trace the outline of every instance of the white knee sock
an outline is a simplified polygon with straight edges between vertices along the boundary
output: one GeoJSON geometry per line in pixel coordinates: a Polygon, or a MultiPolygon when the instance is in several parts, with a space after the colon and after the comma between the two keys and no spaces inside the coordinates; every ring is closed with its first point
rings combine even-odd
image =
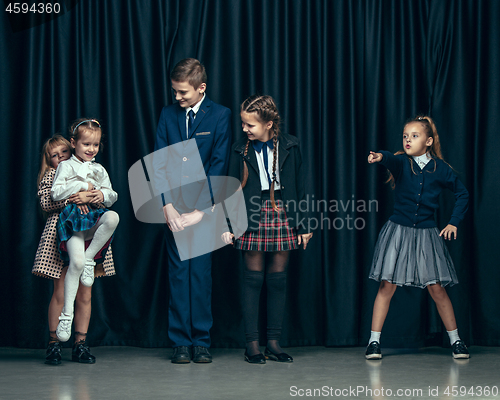
{"type": "Polygon", "coordinates": [[[119,221],[118,214],[113,211],[109,211],[103,214],[94,228],[88,231],[74,232],[72,237],[67,242],[67,249],[70,261],[64,284],[64,302],[63,313],[67,315],[72,315],[74,311],[74,303],[79,285],[79,280],[85,264],[85,259],[93,259],[99,250],[102,248],[112,235],[119,221]],[[85,249],[85,239],[89,239],[89,235],[92,240],[86,251],[85,249]]]}
{"type": "Polygon", "coordinates": [[[449,336],[451,346],[452,345],[458,340],[460,340],[460,338],[458,334],[458,329],[456,329],[452,331],[447,331],[447,332],[449,336]]]}
{"type": "Polygon", "coordinates": [[[369,344],[374,341],[379,343],[380,345],[380,340],[381,332],[379,332],[371,331],[371,335],[368,344],[369,344]]]}
{"type": "MultiPolygon", "coordinates": [[[[117,213],[113,211],[108,211],[102,215],[99,220],[95,227],[96,228],[93,234],[92,240],[89,246],[85,252],[85,259],[93,259],[95,256],[112,236],[117,226],[119,221],[119,217],[117,213]]],[[[88,235],[85,239],[89,239],[88,235]]]]}
{"type": "Polygon", "coordinates": [[[66,243],[68,253],[70,261],[66,275],[64,279],[64,302],[63,313],[67,315],[72,315],[74,310],[74,303],[79,285],[79,279],[84,267],[85,259],[85,244],[83,232],[76,232],[66,243]]]}

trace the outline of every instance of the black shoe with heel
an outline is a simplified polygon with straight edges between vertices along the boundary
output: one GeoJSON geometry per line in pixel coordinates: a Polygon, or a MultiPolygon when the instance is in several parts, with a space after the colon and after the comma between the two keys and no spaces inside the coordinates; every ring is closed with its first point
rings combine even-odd
{"type": "Polygon", "coordinates": [[[283,352],[281,353],[276,353],[272,352],[269,348],[266,347],[265,352],[265,357],[266,359],[270,359],[274,361],[281,362],[289,363],[293,362],[293,358],[289,355],[288,354],[283,352]]]}
{"type": "Polygon", "coordinates": [[[250,356],[247,351],[246,349],[244,355],[246,361],[250,363],[257,364],[264,364],[266,363],[266,359],[262,353],[260,353],[250,356]]]}

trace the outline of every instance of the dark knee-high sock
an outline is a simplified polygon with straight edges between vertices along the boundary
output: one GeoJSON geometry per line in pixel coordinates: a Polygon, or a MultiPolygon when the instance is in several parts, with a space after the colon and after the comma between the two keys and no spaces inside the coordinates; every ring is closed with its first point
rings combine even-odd
{"type": "Polygon", "coordinates": [[[277,272],[275,273],[269,273],[266,275],[267,295],[267,333],[268,347],[273,347],[269,350],[276,352],[281,352],[281,348],[279,346],[279,341],[281,334],[284,312],[285,308],[287,272],[277,272]]]}
{"type": "Polygon", "coordinates": [[[258,328],[258,315],[260,294],[264,278],[264,271],[253,271],[245,270],[244,277],[242,295],[243,314],[245,330],[246,343],[258,341],[259,337],[258,328]]]}

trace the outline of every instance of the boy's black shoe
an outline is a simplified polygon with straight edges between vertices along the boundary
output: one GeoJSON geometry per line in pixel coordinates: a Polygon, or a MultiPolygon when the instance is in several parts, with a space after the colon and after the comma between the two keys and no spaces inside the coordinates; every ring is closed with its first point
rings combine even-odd
{"type": "Polygon", "coordinates": [[[193,362],[198,363],[211,363],[212,361],[212,357],[207,348],[202,346],[196,346],[194,347],[193,348],[193,359],[192,357],[193,362]]]}
{"type": "Polygon", "coordinates": [[[172,356],[171,361],[173,363],[179,363],[181,364],[186,363],[190,363],[190,359],[189,348],[185,346],[174,347],[174,352],[172,356]]]}
{"type": "Polygon", "coordinates": [[[372,341],[367,347],[365,355],[366,359],[381,359],[382,357],[380,346],[378,342],[374,341],[372,341]]]}

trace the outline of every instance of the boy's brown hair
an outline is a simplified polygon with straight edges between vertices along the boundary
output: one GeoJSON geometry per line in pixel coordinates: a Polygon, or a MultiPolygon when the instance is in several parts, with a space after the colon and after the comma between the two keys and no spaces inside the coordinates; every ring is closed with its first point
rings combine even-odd
{"type": "Polygon", "coordinates": [[[199,60],[192,58],[188,58],[182,60],[177,63],[171,72],[170,77],[172,81],[179,82],[187,82],[196,89],[203,83],[207,83],[207,75],[204,67],[199,60]]]}

